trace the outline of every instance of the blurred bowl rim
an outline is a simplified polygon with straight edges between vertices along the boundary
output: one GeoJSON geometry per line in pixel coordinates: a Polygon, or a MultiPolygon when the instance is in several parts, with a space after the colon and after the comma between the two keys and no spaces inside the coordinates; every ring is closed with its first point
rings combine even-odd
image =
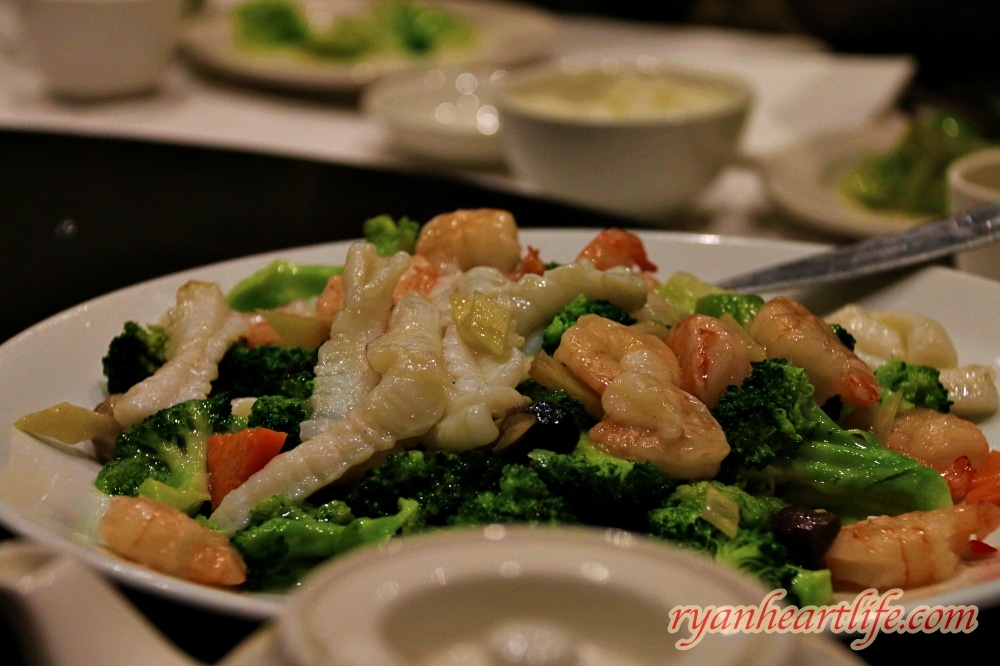
{"type": "MultiPolygon", "coordinates": [[[[328,663],[333,655],[321,646],[336,643],[340,652],[370,649],[377,663],[397,663],[388,655],[394,651],[386,641],[386,622],[406,620],[395,612],[428,592],[435,594],[450,587],[520,579],[529,581],[544,579],[587,586],[597,594],[623,593],[646,602],[666,614],[678,604],[756,605],[770,593],[759,581],[742,572],[727,567],[709,557],[654,538],[617,529],[580,526],[498,525],[458,527],[393,540],[384,545],[347,553],[312,572],[292,596],[278,623],[283,647],[305,664],[328,663]],[[349,608],[350,616],[330,635],[330,618],[349,608]],[[664,578],[646,583],[638,579],[654,571],[664,578]],[[323,627],[324,638],[318,638],[314,628],[323,627]],[[687,595],[697,588],[699,599],[687,595]]],[[[677,652],[678,664],[703,660],[754,666],[791,663],[798,641],[793,634],[741,632],[708,636],[694,653],[677,652]]],[[[663,629],[670,642],[685,637],[685,629],[675,635],[663,629]]],[[[481,602],[489,607],[497,601],[487,597],[481,602]]]]}
{"type": "Polygon", "coordinates": [[[677,126],[693,122],[749,113],[756,95],[753,84],[747,79],[731,72],[681,64],[653,56],[642,56],[626,60],[605,57],[597,60],[576,56],[540,61],[508,68],[508,74],[495,84],[495,104],[501,114],[511,114],[557,125],[595,128],[677,126]],[[712,84],[727,89],[732,95],[724,102],[700,109],[674,109],[655,116],[625,116],[610,118],[579,116],[547,112],[534,106],[518,103],[514,98],[513,88],[546,78],[566,75],[575,76],[595,73],[604,74],[610,77],[623,73],[636,73],[653,77],[671,77],[712,84]]]}
{"type": "MultiPolygon", "coordinates": [[[[435,72],[441,72],[445,79],[446,85],[464,73],[479,74],[483,72],[489,72],[491,76],[497,75],[506,76],[508,68],[498,65],[457,65],[412,69],[385,76],[365,87],[360,98],[360,106],[363,113],[367,114],[395,127],[404,127],[408,129],[431,129],[442,135],[455,136],[479,136],[492,138],[492,136],[480,132],[470,131],[463,126],[437,122],[421,113],[415,113],[403,106],[392,103],[407,95],[425,94],[429,97],[434,96],[437,91],[423,83],[425,78],[435,72]]],[[[441,94],[442,101],[448,96],[441,94]]],[[[449,95],[454,97],[457,93],[449,95]]]]}

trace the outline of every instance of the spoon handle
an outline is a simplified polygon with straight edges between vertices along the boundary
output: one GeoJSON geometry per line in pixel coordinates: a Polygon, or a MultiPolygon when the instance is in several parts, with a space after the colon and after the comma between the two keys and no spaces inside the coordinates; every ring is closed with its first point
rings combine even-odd
{"type": "Polygon", "coordinates": [[[716,281],[716,285],[726,290],[743,291],[760,291],[800,287],[849,279],[930,261],[954,253],[968,250],[1000,240],[1000,202],[941,220],[919,225],[902,232],[879,236],[798,260],[716,281]]]}

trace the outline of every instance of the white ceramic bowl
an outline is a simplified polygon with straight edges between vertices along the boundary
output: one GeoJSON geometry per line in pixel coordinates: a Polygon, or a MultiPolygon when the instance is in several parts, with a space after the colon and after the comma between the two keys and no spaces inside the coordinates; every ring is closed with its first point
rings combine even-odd
{"type": "MultiPolygon", "coordinates": [[[[301,664],[416,664],[425,665],[534,664],[538,666],[617,664],[624,666],[666,665],[769,666],[805,663],[797,637],[787,633],[705,633],[690,649],[677,649],[694,636],[685,621],[671,628],[671,614],[678,605],[758,606],[768,593],[755,581],[704,556],[622,531],[588,528],[508,527],[494,525],[481,529],[462,529],[394,540],[386,547],[345,555],[318,569],[292,597],[277,626],[283,648],[301,664]]],[[[834,647],[809,644],[823,652],[834,647]]]]}
{"type": "Polygon", "coordinates": [[[184,6],[183,0],[23,0],[18,3],[31,51],[49,90],[57,95],[78,99],[91,99],[146,92],[158,86],[173,55],[180,28],[184,6]]]}
{"type": "Polygon", "coordinates": [[[500,113],[501,141],[508,164],[517,176],[555,198],[616,213],[660,220],[686,203],[708,186],[735,154],[752,104],[753,92],[749,84],[731,75],[680,68],[649,57],[627,62],[605,59],[597,63],[551,61],[511,71],[497,86],[494,101],[500,113]]]}
{"type": "Polygon", "coordinates": [[[413,70],[385,77],[369,85],[361,94],[362,111],[379,120],[385,129],[388,140],[393,148],[411,156],[438,162],[477,166],[497,166],[503,162],[497,134],[499,125],[497,112],[491,100],[493,86],[508,73],[503,68],[486,66],[455,66],[413,70]]]}
{"type": "MultiPolygon", "coordinates": [[[[1000,148],[989,148],[969,154],[954,161],[948,168],[946,180],[950,212],[961,213],[991,204],[1000,202],[1000,148]]],[[[1000,243],[994,243],[981,248],[957,254],[954,259],[958,268],[1000,281],[1000,243]]]]}

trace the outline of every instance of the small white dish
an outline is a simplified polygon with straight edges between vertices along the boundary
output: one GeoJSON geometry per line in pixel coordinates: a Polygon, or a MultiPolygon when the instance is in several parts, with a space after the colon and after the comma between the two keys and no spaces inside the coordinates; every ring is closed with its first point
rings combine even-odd
{"type": "Polygon", "coordinates": [[[506,70],[495,66],[473,67],[442,67],[409,71],[385,77],[369,85],[362,94],[361,107],[363,112],[377,119],[383,125],[390,146],[408,155],[429,160],[475,166],[498,166],[504,161],[498,137],[499,123],[498,113],[492,102],[492,87],[507,74],[506,70]]]}
{"type": "Polygon", "coordinates": [[[554,199],[661,224],[705,189],[735,156],[754,98],[752,87],[739,77],[714,71],[674,66],[655,58],[640,57],[634,60],[603,59],[599,61],[555,60],[515,69],[497,85],[494,99],[500,114],[500,140],[509,167],[518,178],[554,199]]]}
{"type": "Polygon", "coordinates": [[[23,23],[28,46],[48,91],[57,96],[77,100],[90,100],[150,92],[161,84],[174,53],[180,32],[184,3],[180,0],[24,0],[17,3],[23,23]]]}
{"type": "MultiPolygon", "coordinates": [[[[961,213],[992,204],[1000,202],[1000,148],[988,148],[967,155],[951,163],[947,173],[947,189],[950,212],[961,213]]],[[[996,242],[985,247],[955,255],[955,261],[958,268],[1000,281],[1000,248],[996,242]]]]}
{"type": "Polygon", "coordinates": [[[843,195],[839,190],[841,180],[860,163],[866,154],[889,151],[906,131],[906,120],[900,117],[894,117],[861,129],[843,130],[815,134],[774,153],[761,157],[759,162],[769,193],[776,204],[805,226],[846,237],[864,238],[900,231],[926,220],[922,217],[900,214],[882,213],[866,209],[843,195]]]}
{"type": "MultiPolygon", "coordinates": [[[[283,611],[219,661],[220,666],[346,666],[359,664],[441,666],[595,666],[602,663],[622,666],[714,664],[720,666],[860,666],[861,660],[832,636],[709,627],[686,615],[720,610],[763,605],[766,593],[755,581],[698,553],[615,530],[494,525],[412,537],[350,553],[316,571],[291,596],[283,611]]],[[[199,666],[161,636],[104,577],[73,557],[27,541],[8,541],[0,546],[0,609],[21,614],[20,628],[46,647],[38,655],[38,666],[128,666],[141,653],[145,662],[162,666],[199,666]]]]}
{"type": "MultiPolygon", "coordinates": [[[[321,60],[288,53],[258,53],[239,48],[235,43],[229,10],[242,0],[214,0],[187,25],[181,40],[181,48],[194,62],[212,71],[244,82],[278,88],[319,93],[355,93],[382,76],[414,67],[441,66],[474,63],[510,63],[545,55],[559,26],[556,17],[547,11],[525,4],[503,0],[435,0],[434,6],[450,10],[466,18],[478,33],[470,48],[453,50],[424,58],[413,56],[381,54],[351,62],[321,60]]],[[[333,16],[366,11],[370,5],[362,0],[302,0],[312,15],[333,16]]]]}
{"type": "Polygon", "coordinates": [[[798,663],[795,637],[787,633],[749,632],[704,633],[695,646],[677,648],[694,639],[687,623],[671,621],[677,606],[723,607],[757,606],[768,593],[755,581],[696,553],[620,531],[588,528],[509,527],[494,525],[479,529],[459,529],[397,540],[386,547],[346,556],[319,570],[292,596],[277,625],[282,645],[301,664],[360,664],[449,666],[487,664],[558,666],[673,664],[680,666],[704,663],[752,666],[798,663]]]}

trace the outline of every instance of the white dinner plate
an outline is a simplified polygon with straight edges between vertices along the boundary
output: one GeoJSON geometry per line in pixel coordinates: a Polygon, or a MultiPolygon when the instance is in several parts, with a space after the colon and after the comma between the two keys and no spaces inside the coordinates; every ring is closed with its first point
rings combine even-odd
{"type": "Polygon", "coordinates": [[[887,120],[864,128],[820,133],[795,142],[786,148],[760,158],[759,163],[769,192],[774,202],[803,225],[849,238],[864,238],[900,231],[927,220],[923,217],[898,213],[884,213],[867,209],[843,195],[838,188],[843,178],[859,165],[867,154],[885,152],[893,148],[906,130],[906,121],[898,116],[887,120]]]}
{"type": "MultiPolygon", "coordinates": [[[[469,47],[450,49],[427,57],[381,54],[349,63],[321,60],[292,54],[251,52],[237,47],[234,41],[229,9],[242,0],[223,0],[209,6],[189,22],[182,36],[180,49],[195,62],[215,72],[248,82],[282,88],[321,93],[354,93],[378,77],[417,66],[472,64],[479,63],[508,64],[545,55],[558,28],[557,18],[545,10],[505,0],[433,0],[433,5],[447,9],[466,18],[476,30],[474,41],[469,47]]],[[[300,0],[309,11],[328,15],[360,13],[371,5],[361,0],[300,0]]]]}
{"type": "MultiPolygon", "coordinates": [[[[124,321],[152,322],[175,302],[177,288],[189,279],[216,281],[224,290],[277,257],[304,263],[342,263],[349,243],[340,242],[247,257],[163,277],[99,297],[49,318],[0,345],[0,385],[5,389],[0,405],[0,520],[12,531],[77,555],[124,584],[224,613],[258,619],[271,618],[281,608],[283,596],[226,591],[184,582],[125,562],[97,548],[93,528],[107,500],[92,484],[98,465],[93,460],[36,440],[11,427],[18,417],[62,401],[91,407],[105,398],[101,362],[110,340],[120,332],[124,321]]],[[[887,283],[876,278],[844,294],[842,289],[803,292],[798,295],[814,310],[825,313],[843,304],[845,298],[876,308],[918,311],[940,320],[950,331],[963,363],[981,363],[1000,369],[1000,284],[942,267],[929,267],[887,283]]],[[[663,277],[681,269],[711,280],[819,251],[820,245],[666,232],[640,232],[650,255],[663,277]]],[[[933,589],[908,592],[903,601],[962,603],[990,606],[1000,602],[1000,564],[971,567],[965,575],[933,589]]],[[[543,259],[568,261],[594,236],[594,230],[521,230],[522,241],[540,249],[543,259]]],[[[981,424],[994,448],[1000,448],[1000,417],[993,417],[981,424]]]]}

